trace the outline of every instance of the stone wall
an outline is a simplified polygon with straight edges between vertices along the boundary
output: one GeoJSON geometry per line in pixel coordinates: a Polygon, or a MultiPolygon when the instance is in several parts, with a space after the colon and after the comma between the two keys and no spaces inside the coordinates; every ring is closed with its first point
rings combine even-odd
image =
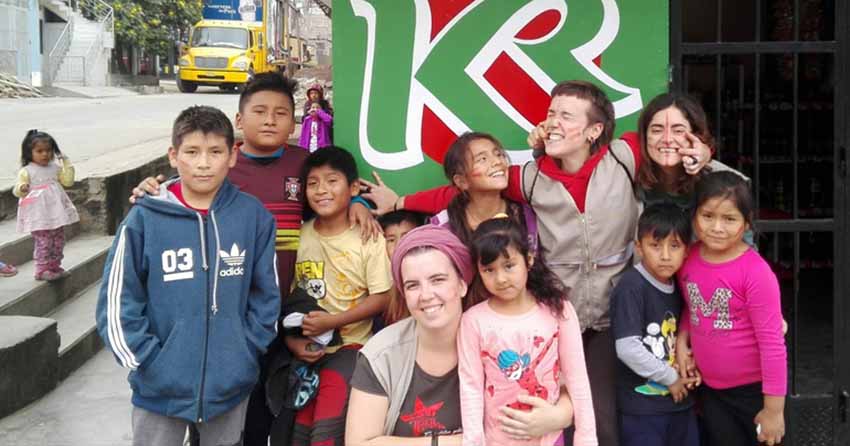
{"type": "MultiPolygon", "coordinates": [[[[131,207],[128,198],[132,190],[142,179],[159,174],[172,175],[176,172],[170,167],[166,154],[140,167],[105,177],[90,177],[78,181],[66,191],[78,210],[82,231],[114,235],[118,226],[131,207]]],[[[0,192],[0,220],[15,219],[17,210],[17,199],[11,194],[11,188],[0,192]]]]}

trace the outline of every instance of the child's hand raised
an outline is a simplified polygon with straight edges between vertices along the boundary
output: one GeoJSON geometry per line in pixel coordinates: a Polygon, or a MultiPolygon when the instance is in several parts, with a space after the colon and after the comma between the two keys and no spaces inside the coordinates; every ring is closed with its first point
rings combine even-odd
{"type": "Polygon", "coordinates": [[[687,174],[692,175],[698,174],[711,160],[712,154],[711,149],[696,136],[687,131],[685,135],[689,144],[679,149],[678,152],[683,158],[683,165],[687,174]]]}
{"type": "Polygon", "coordinates": [[[141,181],[138,186],[133,189],[128,201],[132,204],[135,204],[137,199],[145,196],[146,194],[155,195],[159,195],[159,188],[161,183],[165,182],[166,179],[164,175],[160,174],[155,177],[148,177],[141,181]]]}
{"type": "Polygon", "coordinates": [[[378,173],[373,171],[372,173],[375,183],[369,181],[361,178],[359,181],[361,186],[361,196],[375,203],[378,208],[372,212],[377,215],[382,215],[399,209],[395,208],[399,199],[399,195],[385,184],[378,173]]]}
{"type": "Polygon", "coordinates": [[[548,132],[546,130],[546,121],[542,121],[533,129],[531,131],[527,137],[527,142],[528,146],[534,149],[544,149],[545,141],[548,136],[548,132]]]}

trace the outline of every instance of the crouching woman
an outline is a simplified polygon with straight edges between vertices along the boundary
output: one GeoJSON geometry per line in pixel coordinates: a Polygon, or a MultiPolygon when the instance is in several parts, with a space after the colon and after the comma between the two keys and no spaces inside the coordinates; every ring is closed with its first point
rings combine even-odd
{"type": "MultiPolygon", "coordinates": [[[[400,240],[392,257],[392,271],[399,298],[390,305],[405,308],[410,315],[373,336],[360,351],[351,384],[352,389],[346,423],[346,444],[350,446],[435,445],[461,445],[462,433],[457,367],[458,357],[456,338],[463,307],[462,300],[475,273],[468,249],[446,228],[428,225],[414,229],[400,240]]],[[[522,401],[532,406],[532,411],[519,411],[505,407],[502,417],[503,430],[517,440],[525,439],[568,426],[572,421],[572,407],[567,396],[563,394],[554,406],[536,397],[522,396],[522,401]]]]}

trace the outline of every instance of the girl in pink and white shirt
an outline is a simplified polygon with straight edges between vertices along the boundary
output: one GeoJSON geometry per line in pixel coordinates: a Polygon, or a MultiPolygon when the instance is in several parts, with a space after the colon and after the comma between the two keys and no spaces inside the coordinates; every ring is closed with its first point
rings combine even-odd
{"type": "Polygon", "coordinates": [[[704,177],[696,186],[693,227],[699,241],[693,245],[678,276],[687,304],[682,314],[678,340],[680,373],[701,374],[703,382],[703,419],[710,438],[709,446],[718,445],[726,446],[751,445],[761,442],[771,445],[779,444],[784,434],[784,403],[787,387],[787,357],[783,334],[783,322],[778,281],[765,260],[743,240],[744,234],[751,226],[753,201],[747,182],[733,172],[715,172],[704,177]],[[687,358],[688,347],[692,350],[697,372],[687,358]]]}
{"type": "Polygon", "coordinates": [[[458,338],[460,396],[464,446],[537,445],[549,446],[562,444],[561,431],[548,432],[538,437],[518,437],[502,430],[500,418],[531,409],[537,397],[552,404],[558,399],[561,381],[565,382],[574,408],[576,430],[574,446],[597,445],[593,408],[578,319],[559,279],[542,262],[530,255],[527,237],[507,218],[497,218],[481,223],[472,236],[471,251],[478,270],[469,298],[476,304],[463,314],[458,338]]]}

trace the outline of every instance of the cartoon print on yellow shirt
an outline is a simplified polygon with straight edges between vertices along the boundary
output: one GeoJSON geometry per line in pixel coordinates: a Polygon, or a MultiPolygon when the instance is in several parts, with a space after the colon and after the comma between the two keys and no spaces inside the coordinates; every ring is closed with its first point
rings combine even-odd
{"type": "Polygon", "coordinates": [[[317,300],[323,299],[327,293],[327,287],[324,278],[324,262],[306,261],[296,263],[295,268],[295,279],[297,286],[305,290],[307,294],[317,300]]]}

